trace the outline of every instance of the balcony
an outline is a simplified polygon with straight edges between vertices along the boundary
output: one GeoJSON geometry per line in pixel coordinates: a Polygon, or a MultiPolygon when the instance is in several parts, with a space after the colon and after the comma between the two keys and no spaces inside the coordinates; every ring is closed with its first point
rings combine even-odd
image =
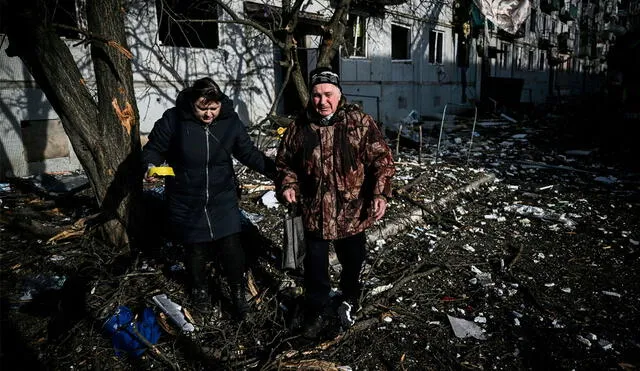
{"type": "MultiPolygon", "coordinates": [[[[487,49],[487,58],[494,59],[496,59],[498,54],[503,52],[497,49],[497,47],[493,46],[488,46],[487,49]]],[[[479,57],[484,57],[484,50],[482,46],[478,44],[476,47],[476,50],[479,57]]]]}
{"type": "Polygon", "coordinates": [[[559,34],[558,34],[557,38],[558,48],[558,52],[561,54],[571,54],[573,53],[574,45],[574,41],[573,37],[568,33],[570,32],[564,32],[559,34]]]}
{"type": "Polygon", "coordinates": [[[516,32],[512,34],[501,29],[498,29],[497,34],[498,38],[502,40],[509,41],[513,41],[517,39],[523,38],[525,35],[525,23],[522,23],[516,32]]]}
{"type": "Polygon", "coordinates": [[[562,8],[564,7],[564,0],[541,0],[540,3],[540,8],[542,12],[549,14],[554,11],[558,11],[562,8]]]}
{"type": "Polygon", "coordinates": [[[558,55],[550,55],[548,58],[548,64],[551,66],[557,66],[566,61],[567,60],[558,55]]]}
{"type": "Polygon", "coordinates": [[[562,22],[566,24],[569,21],[573,20],[569,14],[568,10],[563,8],[563,9],[560,10],[558,14],[558,19],[562,22]]]}
{"type": "Polygon", "coordinates": [[[558,16],[559,20],[564,23],[566,23],[569,21],[575,21],[578,17],[578,7],[574,5],[572,5],[568,7],[570,8],[564,8],[559,11],[558,16]]]}
{"type": "Polygon", "coordinates": [[[582,18],[586,17],[590,18],[594,16],[596,12],[596,5],[584,2],[582,4],[582,18]]]}
{"type": "Polygon", "coordinates": [[[593,23],[591,19],[586,17],[582,17],[579,24],[579,28],[581,32],[587,32],[591,30],[592,26],[593,23]]]}
{"type": "Polygon", "coordinates": [[[595,58],[596,54],[596,50],[595,35],[591,35],[590,33],[586,32],[581,32],[580,38],[580,42],[578,51],[577,56],[583,58],[595,58]]]}
{"type": "Polygon", "coordinates": [[[541,33],[538,39],[538,48],[545,50],[548,50],[555,46],[556,46],[556,35],[551,33],[548,31],[541,33]]]}

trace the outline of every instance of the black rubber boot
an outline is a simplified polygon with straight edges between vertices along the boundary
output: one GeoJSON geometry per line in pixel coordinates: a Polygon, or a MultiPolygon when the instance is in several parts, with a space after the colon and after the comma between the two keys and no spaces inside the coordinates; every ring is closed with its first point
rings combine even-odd
{"type": "Polygon", "coordinates": [[[231,300],[234,312],[234,316],[238,319],[241,320],[245,319],[247,314],[250,310],[250,307],[246,299],[246,290],[244,285],[239,284],[230,285],[230,290],[231,300]]]}
{"type": "Polygon", "coordinates": [[[206,289],[201,289],[195,288],[191,290],[190,299],[191,304],[196,311],[203,313],[208,313],[212,310],[211,299],[206,289]]]}
{"type": "Polygon", "coordinates": [[[319,339],[325,327],[325,320],[323,315],[318,313],[314,314],[309,313],[305,315],[305,319],[302,331],[302,335],[305,339],[310,340],[315,340],[319,339]]]}

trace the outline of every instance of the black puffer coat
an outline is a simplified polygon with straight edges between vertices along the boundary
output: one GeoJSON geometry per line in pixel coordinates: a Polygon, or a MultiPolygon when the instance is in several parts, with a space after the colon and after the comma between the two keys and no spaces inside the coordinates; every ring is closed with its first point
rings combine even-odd
{"type": "Polygon", "coordinates": [[[250,168],[273,179],[275,175],[275,164],[254,145],[249,136],[244,125],[233,108],[232,100],[225,96],[221,102],[222,106],[219,116],[210,124],[204,124],[193,116],[191,103],[180,93],[175,107],[167,110],[155,124],[143,149],[142,157],[145,168],[149,165],[159,165],[166,161],[173,168],[175,176],[166,178],[165,194],[168,208],[168,222],[170,233],[176,242],[190,243],[211,241],[241,231],[241,222],[232,159],[231,155],[250,168]]]}

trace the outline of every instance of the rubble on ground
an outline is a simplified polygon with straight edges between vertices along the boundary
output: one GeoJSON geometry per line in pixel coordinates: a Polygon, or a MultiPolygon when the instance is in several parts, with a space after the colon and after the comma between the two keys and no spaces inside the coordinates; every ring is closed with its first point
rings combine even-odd
{"type": "MultiPolygon", "coordinates": [[[[53,182],[67,189],[47,189],[39,178],[17,179],[0,185],[0,221],[2,289],[2,351],[5,360],[22,360],[24,368],[81,369],[310,369],[333,370],[378,369],[632,369],[639,364],[640,338],[635,325],[640,316],[638,259],[640,255],[640,173],[600,157],[597,148],[566,148],[549,132],[558,130],[551,119],[522,121],[500,117],[479,120],[475,128],[467,121],[423,131],[423,147],[395,145],[399,137],[390,137],[398,169],[386,217],[368,232],[368,257],[363,272],[364,289],[358,319],[346,330],[335,317],[321,342],[310,342],[299,337],[302,286],[300,272],[279,269],[285,208],[277,203],[269,180],[243,170],[240,175],[243,188],[242,208],[246,226],[244,243],[249,253],[249,280],[253,313],[240,325],[227,315],[228,293],[223,289],[217,293],[219,311],[203,316],[190,308],[184,292],[184,267],[181,247],[159,238],[145,250],[127,254],[110,250],[84,230],[85,221],[95,213],[89,191],[76,173],[71,181],[53,182]],[[104,332],[104,325],[122,305],[137,315],[152,307],[162,331],[157,341],[147,343],[125,326],[145,351],[124,352],[114,349],[113,334],[104,332]],[[161,310],[158,300],[172,304],[161,310]]],[[[150,199],[161,203],[162,186],[147,186],[150,199]]],[[[337,280],[341,268],[332,255],[332,277],[337,280]]],[[[224,288],[224,279],[214,276],[215,284],[224,288]]]]}

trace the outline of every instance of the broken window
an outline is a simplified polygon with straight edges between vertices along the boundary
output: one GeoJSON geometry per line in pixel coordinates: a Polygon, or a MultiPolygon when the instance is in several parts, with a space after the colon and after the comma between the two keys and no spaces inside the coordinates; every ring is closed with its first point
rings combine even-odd
{"type": "Polygon", "coordinates": [[[536,32],[537,16],[537,14],[536,9],[531,9],[530,20],[530,32],[536,32]]]}
{"type": "Polygon", "coordinates": [[[432,64],[442,64],[443,44],[443,37],[444,33],[440,31],[432,30],[430,32],[429,38],[428,61],[432,64]]]}
{"type": "Polygon", "coordinates": [[[350,14],[345,32],[345,57],[366,57],[366,23],[367,19],[365,16],[350,14]]]}
{"type": "Polygon", "coordinates": [[[508,43],[501,43],[500,63],[500,67],[503,68],[507,68],[509,53],[509,47],[508,43]]]}
{"type": "Polygon", "coordinates": [[[535,55],[533,50],[530,50],[528,56],[528,64],[527,68],[530,72],[531,71],[534,69],[534,63],[535,55]]]}
{"type": "Polygon", "coordinates": [[[217,6],[215,2],[183,0],[156,0],[156,7],[159,26],[159,40],[161,44],[169,46],[204,48],[213,49],[218,47],[219,43],[218,18],[217,6]]]}
{"type": "Polygon", "coordinates": [[[545,54],[546,53],[542,52],[540,53],[539,66],[539,70],[544,70],[545,54]]]}
{"type": "Polygon", "coordinates": [[[391,31],[392,53],[392,60],[407,60],[411,59],[410,47],[411,43],[410,35],[411,35],[409,28],[397,25],[392,25],[391,31]]]}

